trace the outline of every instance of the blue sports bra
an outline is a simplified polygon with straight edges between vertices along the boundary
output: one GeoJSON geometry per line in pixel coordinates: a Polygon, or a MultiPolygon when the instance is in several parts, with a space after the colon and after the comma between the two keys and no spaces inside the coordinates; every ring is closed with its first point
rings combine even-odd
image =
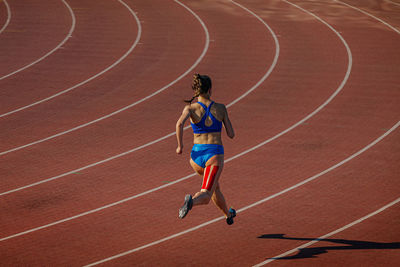
{"type": "Polygon", "coordinates": [[[202,103],[200,102],[196,102],[198,103],[203,107],[206,112],[205,113],[202,117],[201,121],[195,124],[191,122],[191,125],[194,133],[197,134],[207,133],[216,132],[221,132],[222,126],[222,122],[218,120],[214,117],[210,111],[210,107],[215,103],[211,101],[211,103],[208,107],[202,103]],[[211,117],[212,123],[210,127],[206,126],[205,123],[207,117],[211,117]]]}

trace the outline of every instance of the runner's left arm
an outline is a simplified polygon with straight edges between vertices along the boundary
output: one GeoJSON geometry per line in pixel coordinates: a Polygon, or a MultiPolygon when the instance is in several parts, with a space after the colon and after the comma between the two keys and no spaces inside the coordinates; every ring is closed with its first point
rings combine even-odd
{"type": "Polygon", "coordinates": [[[188,104],[183,110],[182,114],[178,120],[176,124],[176,128],[177,146],[176,152],[177,154],[181,154],[183,149],[183,128],[186,121],[189,118],[190,114],[190,107],[188,104]]]}

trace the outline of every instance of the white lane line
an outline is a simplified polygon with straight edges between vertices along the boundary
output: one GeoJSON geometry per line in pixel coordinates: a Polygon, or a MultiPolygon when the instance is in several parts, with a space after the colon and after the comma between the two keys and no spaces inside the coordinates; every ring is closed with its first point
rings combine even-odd
{"type": "MultiPolygon", "coordinates": [[[[236,211],[239,213],[254,207],[283,194],[288,192],[301,186],[312,181],[325,174],[339,167],[363,153],[376,144],[396,129],[400,124],[399,120],[390,130],[386,132],[381,136],[365,147],[349,157],[335,165],[305,180],[275,194],[260,200],[250,205],[244,207],[236,211]]],[[[84,266],[86,267],[96,265],[113,260],[144,249],[164,242],[175,238],[194,231],[204,227],[218,221],[225,219],[225,216],[219,217],[183,231],[144,245],[104,259],[98,261],[84,266]]]]}
{"type": "MultiPolygon", "coordinates": [[[[162,141],[167,138],[175,135],[175,131],[162,137],[145,144],[122,153],[100,161],[91,164],[59,175],[36,182],[22,187],[17,188],[4,192],[0,193],[0,196],[6,195],[15,192],[28,188],[44,183],[55,180],[86,169],[99,165],[117,158],[121,157],[139,150],[154,144],[162,141]]],[[[279,55],[280,49],[279,43],[276,35],[270,27],[259,17],[254,13],[249,10],[244,8],[244,9],[257,18],[268,30],[271,34],[274,40],[275,44],[275,55],[272,63],[262,78],[251,88],[241,96],[226,106],[229,107],[235,103],[240,100],[246,95],[253,91],[271,74],[277,63],[279,55]]],[[[209,36],[208,31],[205,25],[201,20],[194,12],[190,10],[196,17],[201,23],[205,31],[207,40],[209,40],[209,36]]],[[[204,55],[208,48],[208,43],[207,41],[202,56],[198,59],[198,63],[204,55]]],[[[186,129],[190,128],[190,126],[183,128],[186,129]]],[[[169,183],[170,186],[174,183],[169,183]]],[[[243,8],[243,7],[238,4],[237,5],[243,8]]],[[[198,64],[197,62],[194,64],[198,64]]]]}
{"type": "MultiPolygon", "coordinates": [[[[111,65],[105,69],[93,76],[88,79],[60,92],[48,97],[38,101],[30,104],[11,111],[0,115],[0,118],[10,115],[37,105],[52,99],[66,93],[91,81],[97,78],[107,72],[113,68],[121,62],[131,53],[138,43],[141,36],[141,25],[139,20],[135,13],[126,3],[121,0],[118,0],[122,5],[126,7],[136,20],[138,27],[138,33],[136,39],[132,45],[125,54],[111,65]]],[[[62,46],[62,43],[46,55],[46,57],[62,46]]],[[[35,62],[17,71],[18,72],[32,65],[37,63],[39,61],[35,61],[35,62]]],[[[65,42],[71,35],[70,33],[63,42],[65,42]]],[[[75,26],[75,16],[72,24],[75,26]]],[[[15,73],[4,76],[4,78],[15,73]]],[[[72,9],[68,6],[68,7],[72,13],[72,9]]],[[[67,5],[67,3],[63,0],[62,1],[67,5]]],[[[42,60],[43,58],[39,59],[42,60]]]]}
{"type": "Polygon", "coordinates": [[[363,10],[338,0],[333,0],[336,2],[340,3],[358,11],[380,22],[391,29],[399,34],[400,34],[400,30],[399,30],[388,23],[377,17],[363,10]]]}
{"type": "Polygon", "coordinates": [[[395,2],[390,0],[386,0],[386,1],[398,6],[400,6],[400,3],[395,2]]]}
{"type": "MultiPolygon", "coordinates": [[[[38,63],[46,58],[52,54],[57,50],[64,45],[71,36],[75,28],[76,22],[75,14],[71,8],[65,0],[62,0],[62,1],[69,11],[72,19],[71,27],[68,33],[62,42],[57,45],[56,47],[40,58],[29,64],[15,71],[1,77],[0,76],[0,80],[2,80],[22,71],[38,63]]],[[[15,112],[10,112],[0,115],[0,117],[8,116],[6,115],[10,114],[15,112]]],[[[3,2],[7,3],[6,1],[3,2]]]]}
{"type": "MultiPolygon", "coordinates": [[[[30,233],[62,223],[72,220],[106,209],[123,203],[134,199],[148,194],[159,190],[188,179],[196,175],[196,172],[186,176],[172,182],[149,190],[141,193],[107,205],[100,207],[96,209],[92,210],[67,218],[45,225],[24,231],[7,237],[1,238],[0,241],[4,241],[12,238],[30,233]]],[[[275,54],[274,59],[271,65],[261,80],[265,80],[270,74],[275,67],[279,56],[279,43],[276,35],[268,25],[258,16],[254,13],[247,9],[244,9],[254,16],[261,22],[262,22],[269,31],[273,37],[275,44],[275,54]]],[[[175,131],[163,137],[145,145],[141,147],[144,147],[150,145],[175,135],[175,131]]],[[[134,150],[128,151],[122,154],[120,154],[111,159],[107,159],[107,161],[125,155],[141,148],[139,147],[134,150]]],[[[250,90],[255,90],[261,83],[257,82],[250,90]]],[[[65,175],[71,174],[83,169],[84,168],[72,171],[65,175]]],[[[97,165],[97,163],[91,165],[93,166],[97,165]]]]}
{"type": "Polygon", "coordinates": [[[368,219],[369,218],[374,216],[400,202],[400,198],[398,198],[395,200],[375,211],[344,226],[325,235],[319,237],[309,242],[281,254],[258,264],[254,265],[254,267],[257,267],[265,265],[273,261],[284,257],[299,251],[299,249],[302,249],[310,246],[329,237],[345,230],[368,219]]]}
{"type": "Polygon", "coordinates": [[[206,54],[208,50],[210,41],[209,33],[207,28],[205,24],[198,15],[178,1],[174,1],[182,6],[187,10],[198,20],[202,27],[204,31],[206,39],[204,47],[202,53],[192,66],[177,78],[165,86],[151,94],[131,104],[111,113],[89,122],[59,133],[50,136],[15,148],[6,151],[0,152],[0,156],[23,149],[58,137],[85,127],[111,117],[115,115],[131,108],[139,104],[160,93],[167,89],[176,83],[187,75],[202,61],[206,54]]]}
{"type": "Polygon", "coordinates": [[[0,34],[6,29],[10,22],[11,18],[11,11],[9,6],[6,0],[3,0],[4,3],[6,7],[7,13],[7,19],[5,23],[1,29],[0,30],[0,34]]]}

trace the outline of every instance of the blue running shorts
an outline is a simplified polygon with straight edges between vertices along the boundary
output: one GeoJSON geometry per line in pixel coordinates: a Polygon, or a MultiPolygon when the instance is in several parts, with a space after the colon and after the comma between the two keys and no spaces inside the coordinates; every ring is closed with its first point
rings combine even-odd
{"type": "Polygon", "coordinates": [[[194,144],[191,153],[191,159],[197,164],[203,168],[205,168],[206,163],[211,157],[216,156],[214,155],[224,154],[224,149],[222,145],[214,144],[194,144]]]}

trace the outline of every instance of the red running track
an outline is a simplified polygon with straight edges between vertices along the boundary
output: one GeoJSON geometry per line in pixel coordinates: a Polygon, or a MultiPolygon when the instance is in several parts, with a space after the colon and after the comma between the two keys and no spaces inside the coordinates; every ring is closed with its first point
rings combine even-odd
{"type": "MultiPolygon", "coordinates": [[[[195,70],[213,76],[215,100],[228,104],[242,95],[262,78],[274,62],[277,52],[273,35],[255,15],[263,19],[273,30],[279,45],[278,61],[271,74],[256,89],[228,109],[238,135],[234,140],[225,142],[226,160],[253,147],[249,152],[226,163],[221,183],[228,202],[240,211],[234,225],[229,227],[221,220],[194,228],[221,216],[212,204],[192,210],[184,220],[177,219],[177,211],[185,193],[195,193],[201,181],[195,177],[143,195],[137,195],[191,174],[188,159],[191,139],[189,131],[185,132],[185,155],[175,156],[175,140],[173,136],[118,158],[39,185],[1,196],[0,261],[6,265],[57,265],[80,266],[107,259],[107,265],[148,265],[241,266],[258,264],[342,227],[379,209],[400,197],[398,177],[400,153],[397,127],[399,119],[399,56],[397,50],[400,38],[397,32],[373,18],[339,2],[323,1],[291,4],[285,1],[258,1],[242,2],[254,15],[235,3],[223,1],[184,1],[204,22],[211,36],[208,51],[195,70]],[[131,200],[94,212],[98,208],[134,196],[131,200]],[[314,114],[297,127],[289,128],[310,114],[314,114]],[[300,8],[311,11],[332,28],[300,8]],[[333,96],[316,114],[311,113],[333,96]],[[248,206],[262,199],[266,201],[254,207],[248,206]],[[310,177],[315,177],[305,184],[298,184],[310,177]],[[109,257],[129,252],[114,259],[109,257]]],[[[152,92],[179,76],[198,58],[206,42],[200,22],[176,1],[135,1],[125,1],[137,13],[143,28],[141,43],[126,60],[108,74],[60,97],[2,119],[0,124],[4,149],[44,137],[47,133],[64,130],[112,111],[152,92]]],[[[186,78],[143,103],[108,119],[46,142],[1,156],[1,193],[77,169],[155,140],[172,132],[177,117],[183,107],[181,99],[189,97],[191,73],[186,78]]],[[[106,65],[123,52],[136,36],[137,25],[122,7],[111,9],[107,5],[119,6],[117,1],[104,1],[75,9],[77,20],[76,31],[82,31],[70,45],[77,45],[76,57],[87,57],[88,66],[68,55],[74,49],[62,51],[14,77],[22,82],[41,77],[43,68],[54,71],[66,62],[70,67],[66,74],[74,78],[88,77],[102,64],[106,65]],[[102,24],[89,26],[97,11],[111,18],[102,22],[131,25],[111,32],[102,24]],[[115,43],[96,41],[95,35],[109,41],[113,34],[120,36],[115,43]],[[103,55],[102,59],[83,52],[90,47],[103,55]],[[78,77],[73,70],[81,67],[78,77]]],[[[270,264],[299,265],[394,266],[399,260],[399,204],[394,204],[375,216],[316,243],[283,259],[275,260],[270,264]]],[[[356,2],[348,2],[396,27],[398,23],[395,13],[396,6],[372,4],[358,7],[356,2]]],[[[10,91],[27,103],[32,100],[24,87],[17,92],[8,78],[10,91]]]]}
{"type": "MultiPolygon", "coordinates": [[[[44,0],[38,5],[34,3],[19,0],[10,1],[12,2],[7,1],[9,8],[9,14],[3,0],[0,7],[1,12],[0,29],[9,17],[9,23],[1,34],[1,39],[0,48],[2,52],[2,57],[0,63],[0,79],[9,74],[31,63],[46,54],[59,44],[62,40],[66,38],[71,29],[73,19],[67,5],[60,1],[50,1],[44,0]]],[[[1,84],[2,92],[7,89],[1,84]]],[[[6,106],[7,102],[4,102],[1,109],[6,106]]],[[[8,95],[4,94],[2,99],[8,95]]]]}

